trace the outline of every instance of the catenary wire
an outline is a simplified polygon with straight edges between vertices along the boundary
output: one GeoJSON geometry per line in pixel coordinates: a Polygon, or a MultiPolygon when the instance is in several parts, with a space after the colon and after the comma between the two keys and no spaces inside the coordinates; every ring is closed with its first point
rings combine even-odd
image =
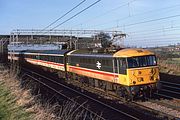
{"type": "Polygon", "coordinates": [[[102,0],[97,0],[97,1],[93,3],[79,12],[72,16],[66,20],[62,22],[56,26],[49,30],[51,30],[51,31],[62,25],[72,19],[80,14],[90,8],[102,0]]]}
{"type": "MultiPolygon", "coordinates": [[[[87,20],[83,22],[84,23],[91,22],[89,21],[94,21],[94,20],[99,18],[110,13],[115,10],[119,9],[130,4],[135,1],[136,1],[138,0],[134,0],[130,1],[119,6],[115,8],[113,8],[110,10],[106,11],[103,13],[97,16],[87,20]]],[[[82,23],[80,23],[78,24],[77,24],[71,27],[74,27],[82,25],[82,23]]]]}
{"type": "Polygon", "coordinates": [[[71,12],[85,2],[87,0],[84,0],[82,1],[74,7],[60,17],[53,22],[51,23],[43,29],[39,32],[41,32],[45,30],[60,20],[71,12]]]}
{"type": "Polygon", "coordinates": [[[180,14],[175,15],[169,16],[168,16],[154,19],[142,21],[134,23],[123,25],[109,28],[104,28],[107,29],[113,29],[121,27],[126,27],[133,26],[146,23],[158,21],[163,20],[169,19],[173,18],[180,17],[180,14]]]}
{"type": "MultiPolygon", "coordinates": [[[[125,20],[131,17],[135,17],[141,15],[148,14],[146,13],[151,13],[155,11],[155,12],[159,11],[157,12],[164,10],[166,10],[178,7],[180,6],[180,4],[175,5],[171,6],[170,6],[157,9],[153,10],[146,11],[138,14],[136,14],[132,16],[133,15],[129,16],[129,15],[125,17],[119,19],[115,19],[104,23],[94,25],[92,26],[97,26],[95,27],[100,26],[106,25],[113,22],[113,23],[119,21],[117,22],[124,20],[125,20]]],[[[99,16],[96,16],[96,17],[92,19],[93,20],[100,18],[100,17],[105,15],[108,13],[105,13],[99,16]]],[[[133,1],[131,1],[127,3],[123,5],[121,5],[121,8],[122,7],[131,3],[131,2],[135,2],[133,1]]],[[[82,23],[80,24],[75,25],[72,27],[75,27],[81,25],[82,25],[82,23]]],[[[115,9],[120,8],[120,5],[119,7],[113,9],[110,11],[117,10],[115,9]]],[[[92,20],[87,20],[89,21],[84,22],[86,23],[90,21],[92,20]]],[[[107,11],[107,12],[111,12],[109,11],[111,10],[107,11]]]]}

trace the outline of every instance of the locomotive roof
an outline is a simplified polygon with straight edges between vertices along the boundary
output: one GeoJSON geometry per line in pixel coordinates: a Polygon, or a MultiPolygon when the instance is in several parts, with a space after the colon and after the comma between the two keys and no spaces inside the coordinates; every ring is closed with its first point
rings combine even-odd
{"type": "Polygon", "coordinates": [[[102,49],[98,50],[88,49],[80,50],[76,50],[71,52],[70,55],[75,56],[95,56],[99,57],[97,56],[102,57],[130,57],[141,56],[150,55],[154,55],[154,53],[153,53],[148,50],[144,49],[130,48],[125,48],[127,49],[123,49],[110,52],[106,52],[102,49]]]}
{"type": "Polygon", "coordinates": [[[113,56],[114,57],[132,57],[141,56],[150,55],[154,55],[154,53],[146,49],[142,49],[133,48],[129,49],[124,49],[116,52],[113,56]]]}
{"type": "Polygon", "coordinates": [[[68,54],[68,55],[73,56],[86,56],[89,57],[87,56],[91,57],[89,56],[98,57],[113,57],[114,52],[107,52],[109,53],[105,52],[104,53],[104,49],[78,49],[80,50],[75,50],[68,54]]]}

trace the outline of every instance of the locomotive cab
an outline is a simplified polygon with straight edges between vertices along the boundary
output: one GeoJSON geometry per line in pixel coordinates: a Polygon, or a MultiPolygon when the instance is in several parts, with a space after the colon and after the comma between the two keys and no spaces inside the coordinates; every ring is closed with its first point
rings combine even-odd
{"type": "Polygon", "coordinates": [[[157,88],[157,84],[159,80],[159,69],[157,65],[157,61],[155,55],[149,51],[140,49],[125,49],[115,53],[114,57],[116,57],[115,61],[114,59],[115,73],[116,71],[119,75],[119,79],[118,77],[119,84],[124,85],[128,93],[134,97],[135,96],[141,96],[145,93],[142,92],[146,92],[151,93],[152,91],[154,92],[157,88]]]}

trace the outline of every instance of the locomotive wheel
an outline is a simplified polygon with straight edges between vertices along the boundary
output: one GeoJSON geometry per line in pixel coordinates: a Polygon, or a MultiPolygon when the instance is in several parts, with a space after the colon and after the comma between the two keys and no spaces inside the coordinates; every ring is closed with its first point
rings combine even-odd
{"type": "Polygon", "coordinates": [[[95,87],[95,80],[93,78],[89,78],[89,84],[91,87],[95,87]]]}
{"type": "Polygon", "coordinates": [[[126,100],[124,101],[128,101],[128,102],[133,100],[133,97],[131,93],[130,95],[130,91],[129,93],[128,88],[121,87],[120,92],[121,90],[120,95],[126,100]]]}
{"type": "Polygon", "coordinates": [[[125,91],[125,100],[129,102],[132,101],[133,101],[133,96],[127,91],[125,91]]]}

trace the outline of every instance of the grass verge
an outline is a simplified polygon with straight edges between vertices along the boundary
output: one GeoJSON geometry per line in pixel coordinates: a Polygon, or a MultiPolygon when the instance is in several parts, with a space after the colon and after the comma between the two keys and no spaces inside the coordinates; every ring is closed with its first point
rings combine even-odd
{"type": "Polygon", "coordinates": [[[6,88],[2,82],[1,80],[0,85],[0,120],[28,120],[32,119],[32,117],[30,113],[25,111],[26,110],[22,107],[17,105],[16,102],[16,97],[12,95],[10,91],[6,88]]]}
{"type": "Polygon", "coordinates": [[[64,101],[63,104],[59,105],[58,103],[52,104],[48,103],[50,102],[44,103],[42,104],[38,99],[38,95],[32,95],[33,87],[31,86],[35,86],[34,82],[26,84],[25,86],[22,86],[22,80],[24,83],[25,79],[22,79],[23,74],[19,79],[18,75],[20,72],[18,67],[10,67],[10,69],[5,68],[0,63],[0,120],[78,120],[82,119],[85,120],[99,120],[101,119],[97,116],[92,114],[89,114],[87,110],[80,108],[82,107],[78,105],[74,102],[68,101],[64,101]]]}

